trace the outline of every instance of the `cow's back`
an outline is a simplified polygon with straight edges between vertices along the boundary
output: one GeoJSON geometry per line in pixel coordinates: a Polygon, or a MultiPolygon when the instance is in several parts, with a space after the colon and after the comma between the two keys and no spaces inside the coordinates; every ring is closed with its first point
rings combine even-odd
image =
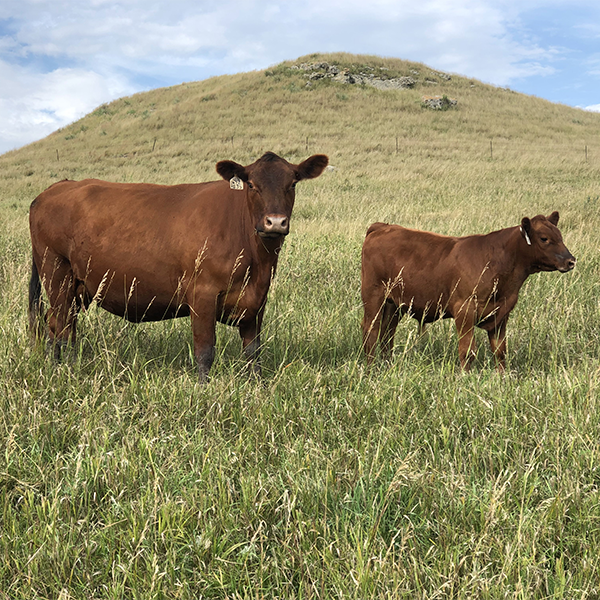
{"type": "Polygon", "coordinates": [[[116,314],[124,314],[123,299],[134,284],[140,306],[151,306],[148,318],[161,318],[174,299],[182,294],[181,283],[193,274],[197,258],[204,250],[203,263],[207,284],[216,289],[226,284],[235,260],[246,242],[242,230],[239,203],[225,181],[169,186],[146,184],[121,184],[90,179],[81,181],[63,181],[52,186],[37,197],[30,208],[30,225],[34,258],[41,266],[46,256],[54,260],[68,260],[76,279],[84,282],[91,297],[104,287],[103,307],[116,314]]]}
{"type": "Polygon", "coordinates": [[[161,233],[164,245],[179,244],[182,240],[182,233],[191,229],[200,237],[226,227],[226,222],[234,220],[235,208],[231,203],[225,182],[220,181],[207,183],[170,186],[150,184],[123,184],[88,179],[80,181],[63,181],[55,184],[40,194],[31,205],[30,214],[31,231],[35,246],[38,237],[41,244],[51,245],[70,259],[72,252],[86,249],[123,251],[140,253],[157,243],[157,232],[161,233]]]}

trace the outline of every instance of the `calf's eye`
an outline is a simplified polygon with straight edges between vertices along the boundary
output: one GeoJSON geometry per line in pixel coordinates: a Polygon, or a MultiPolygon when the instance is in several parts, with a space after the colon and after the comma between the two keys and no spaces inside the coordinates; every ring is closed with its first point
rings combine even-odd
{"type": "Polygon", "coordinates": [[[548,242],[548,238],[546,237],[541,237],[540,240],[544,243],[548,242]]]}

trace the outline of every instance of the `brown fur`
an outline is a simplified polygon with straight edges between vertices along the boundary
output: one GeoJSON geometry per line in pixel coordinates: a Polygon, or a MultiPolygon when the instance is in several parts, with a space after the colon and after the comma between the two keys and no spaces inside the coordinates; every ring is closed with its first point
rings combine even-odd
{"type": "Polygon", "coordinates": [[[451,237],[377,222],[369,227],[362,251],[363,344],[369,363],[373,360],[376,344],[380,339],[383,355],[391,355],[395,330],[401,315],[408,313],[422,324],[441,318],[454,318],[459,336],[459,356],[462,367],[468,369],[474,350],[473,330],[475,326],[486,330],[500,370],[504,369],[506,349],[506,321],[518,298],[519,290],[529,275],[542,271],[570,271],[575,265],[575,260],[564,244],[557,226],[559,215],[556,211],[547,217],[540,215],[522,220],[521,225],[482,235],[451,237]]]}
{"type": "Polygon", "coordinates": [[[216,170],[226,181],[168,186],[145,184],[120,184],[97,180],[65,181],[54,184],[35,199],[30,209],[30,227],[34,262],[30,287],[30,319],[32,323],[41,316],[40,287],[35,280],[41,276],[50,304],[47,315],[50,338],[59,357],[61,344],[75,341],[77,312],[95,299],[106,310],[134,322],[159,320],[191,315],[194,349],[201,379],[207,376],[214,358],[215,324],[217,320],[239,327],[245,353],[258,370],[261,322],[271,280],[275,272],[279,251],[288,232],[297,181],[319,176],[329,162],[325,155],[315,155],[296,166],[271,153],[245,167],[232,161],[220,161],[216,170]],[[242,191],[231,189],[228,180],[236,176],[244,182],[242,191]]]}

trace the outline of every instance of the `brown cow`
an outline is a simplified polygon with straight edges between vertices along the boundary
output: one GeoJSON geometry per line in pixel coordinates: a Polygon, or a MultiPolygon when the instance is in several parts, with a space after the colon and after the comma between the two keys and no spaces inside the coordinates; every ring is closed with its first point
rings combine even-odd
{"type": "Polygon", "coordinates": [[[245,355],[258,372],[261,323],[271,279],[275,272],[279,251],[288,232],[297,181],[318,177],[329,163],[326,155],[314,155],[296,166],[270,152],[246,167],[229,160],[217,162],[216,170],[225,181],[167,186],[147,184],[120,184],[97,180],[63,181],[53,185],[38,196],[30,207],[30,224],[33,258],[29,297],[29,312],[32,331],[38,333],[42,307],[40,275],[50,302],[47,318],[50,337],[57,359],[66,343],[75,341],[77,312],[95,299],[106,310],[134,322],[161,320],[191,315],[194,350],[201,380],[206,379],[214,359],[216,320],[239,327],[245,355]]]}
{"type": "Polygon", "coordinates": [[[506,322],[517,301],[519,290],[529,275],[542,271],[567,272],[574,268],[576,261],[564,244],[558,227],[559,213],[554,212],[547,217],[523,218],[520,226],[500,230],[484,235],[453,237],[409,229],[396,225],[375,223],[368,228],[362,252],[363,343],[369,365],[373,360],[377,339],[381,339],[382,353],[386,356],[391,355],[394,335],[400,317],[407,312],[423,325],[440,318],[454,318],[459,336],[459,356],[462,367],[467,370],[474,353],[473,329],[477,326],[487,331],[499,370],[505,369],[506,337],[506,322]]]}

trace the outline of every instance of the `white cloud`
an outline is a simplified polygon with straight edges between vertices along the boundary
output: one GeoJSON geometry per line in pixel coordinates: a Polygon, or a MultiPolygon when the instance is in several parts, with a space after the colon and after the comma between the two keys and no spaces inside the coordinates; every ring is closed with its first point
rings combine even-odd
{"type": "Polygon", "coordinates": [[[83,116],[102,103],[115,98],[132,93],[134,91],[126,82],[116,78],[108,79],[96,73],[79,69],[58,69],[43,75],[21,71],[0,61],[0,79],[12,82],[0,98],[0,152],[7,151],[38,139],[83,116]]]}
{"type": "Polygon", "coordinates": [[[600,104],[595,104],[597,105],[593,105],[585,107],[585,111],[586,110],[593,112],[600,112],[600,104]]]}
{"type": "Polygon", "coordinates": [[[424,60],[434,59],[439,67],[480,77],[502,86],[515,77],[544,72],[542,62],[551,52],[534,44],[524,44],[513,39],[508,30],[516,3],[505,3],[501,10],[493,0],[454,0],[451,11],[446,0],[374,0],[368,3],[360,0],[305,0],[301,6],[294,3],[224,0],[220,2],[195,2],[191,0],[175,0],[171,2],[132,0],[121,4],[110,0],[91,5],[73,0],[43,3],[32,0],[12,4],[12,16],[23,23],[15,37],[23,54],[31,56],[40,55],[88,62],[96,71],[99,58],[105,67],[127,64],[146,72],[150,62],[157,73],[166,72],[174,56],[179,64],[197,60],[199,52],[227,70],[234,68],[254,68],[313,51],[346,49],[358,53],[365,52],[424,60]]]}

